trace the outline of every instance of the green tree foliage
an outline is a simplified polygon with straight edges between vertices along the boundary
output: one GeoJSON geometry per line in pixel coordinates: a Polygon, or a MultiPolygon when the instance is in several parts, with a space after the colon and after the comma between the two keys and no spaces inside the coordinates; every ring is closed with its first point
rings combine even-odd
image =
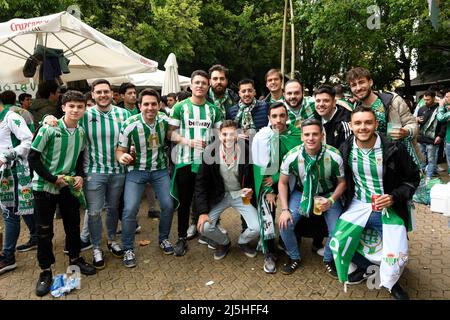
{"type": "MultiPolygon", "coordinates": [[[[212,64],[221,63],[230,69],[230,81],[235,84],[245,76],[255,80],[259,95],[265,90],[264,75],[269,68],[280,68],[280,55],[284,1],[262,0],[136,0],[47,0],[43,1],[29,0],[0,0],[0,20],[5,21],[14,18],[27,18],[55,13],[65,10],[69,5],[76,4],[81,8],[81,20],[143,55],[159,62],[161,69],[170,51],[176,54],[181,74],[189,75],[194,69],[208,69],[212,64]]],[[[429,22],[427,0],[293,0],[294,11],[296,67],[298,76],[309,90],[324,82],[345,82],[345,74],[351,67],[362,66],[370,69],[379,88],[388,87],[395,79],[403,79],[408,89],[410,80],[408,70],[415,66],[419,72],[431,72],[449,67],[449,1],[441,1],[440,30],[435,31],[429,22]],[[366,23],[374,14],[368,8],[376,4],[380,9],[380,28],[369,28],[366,23]]],[[[288,23],[286,47],[286,73],[290,72],[290,44],[288,23]]]]}

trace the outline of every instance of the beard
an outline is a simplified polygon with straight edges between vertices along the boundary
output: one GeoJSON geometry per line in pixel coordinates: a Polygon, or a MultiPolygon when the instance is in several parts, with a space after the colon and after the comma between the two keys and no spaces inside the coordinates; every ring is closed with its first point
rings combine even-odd
{"type": "Polygon", "coordinates": [[[226,89],[226,88],[220,85],[221,86],[212,87],[213,93],[218,96],[222,96],[225,93],[226,89]]]}

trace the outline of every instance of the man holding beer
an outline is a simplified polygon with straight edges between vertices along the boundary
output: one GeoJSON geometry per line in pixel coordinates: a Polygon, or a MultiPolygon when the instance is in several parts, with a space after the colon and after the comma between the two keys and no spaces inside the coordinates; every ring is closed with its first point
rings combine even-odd
{"type": "Polygon", "coordinates": [[[219,260],[225,257],[229,250],[231,245],[228,235],[222,232],[217,225],[220,215],[227,209],[231,207],[237,209],[247,224],[247,229],[239,236],[238,245],[247,257],[254,257],[258,254],[255,249],[249,245],[250,241],[257,239],[259,234],[259,225],[257,212],[255,207],[256,201],[253,195],[254,184],[253,171],[253,165],[250,164],[248,144],[241,138],[237,144],[237,124],[231,120],[226,120],[220,125],[219,146],[215,142],[206,148],[203,157],[203,161],[196,178],[195,191],[195,196],[197,209],[200,214],[197,226],[198,231],[205,237],[217,243],[214,259],[219,260]]]}
{"type": "MultiPolygon", "coordinates": [[[[289,260],[282,268],[282,274],[292,274],[299,266],[301,257],[294,231],[296,224],[304,217],[309,217],[312,210],[315,215],[324,215],[330,237],[342,210],[342,206],[339,199],[346,188],[346,184],[342,157],[337,149],[327,144],[322,144],[323,134],[322,122],[315,119],[308,119],[303,121],[301,127],[303,144],[294,148],[286,154],[281,165],[278,189],[282,208],[278,223],[281,236],[285,245],[289,260]],[[289,185],[290,175],[295,177],[296,183],[289,197],[289,185]]],[[[329,245],[329,237],[326,243],[324,254],[324,261],[328,274],[337,277],[332,254],[329,245]]]]}

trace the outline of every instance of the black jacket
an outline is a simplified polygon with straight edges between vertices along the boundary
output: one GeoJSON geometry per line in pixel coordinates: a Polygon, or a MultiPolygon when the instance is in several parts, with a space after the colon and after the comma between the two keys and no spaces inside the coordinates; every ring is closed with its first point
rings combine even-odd
{"type": "MultiPolygon", "coordinates": [[[[350,111],[338,105],[337,106],[337,111],[330,120],[323,125],[325,130],[326,138],[326,144],[327,144],[339,149],[340,145],[352,134],[349,124],[351,115],[350,111]]],[[[321,117],[315,112],[319,120],[321,117]]]]}
{"type": "MultiPolygon", "coordinates": [[[[202,214],[207,213],[225,197],[225,190],[224,181],[220,173],[220,166],[219,161],[216,161],[212,164],[206,164],[204,160],[196,176],[195,191],[195,197],[197,213],[202,214]]],[[[238,165],[239,180],[241,184],[241,188],[250,188],[254,190],[254,183],[253,166],[250,162],[249,155],[249,148],[247,143],[245,143],[245,149],[241,150],[240,161],[241,163],[245,158],[245,162],[238,165]]],[[[211,154],[215,157],[215,152],[210,149],[216,147],[217,147],[217,144],[210,144],[205,150],[205,154],[211,154]]],[[[256,196],[254,194],[251,200],[252,205],[256,207],[256,196]]]]}
{"type": "MultiPolygon", "coordinates": [[[[383,183],[384,193],[392,195],[394,202],[392,206],[397,213],[404,221],[407,227],[409,222],[408,207],[407,201],[411,200],[420,181],[419,170],[403,144],[400,142],[391,142],[382,134],[379,133],[383,147],[383,183]]],[[[350,154],[355,136],[351,135],[340,148],[343,159],[345,176],[347,188],[343,195],[344,205],[344,211],[347,210],[355,194],[355,184],[349,161],[350,154]]]]}
{"type": "MultiPolygon", "coordinates": [[[[256,130],[259,130],[264,127],[268,125],[268,115],[269,105],[263,101],[256,100],[256,106],[252,109],[251,113],[256,130]]],[[[239,111],[239,103],[238,103],[227,109],[226,114],[226,119],[235,120],[236,117],[239,111]]],[[[240,124],[237,125],[240,126],[240,124]]]]}

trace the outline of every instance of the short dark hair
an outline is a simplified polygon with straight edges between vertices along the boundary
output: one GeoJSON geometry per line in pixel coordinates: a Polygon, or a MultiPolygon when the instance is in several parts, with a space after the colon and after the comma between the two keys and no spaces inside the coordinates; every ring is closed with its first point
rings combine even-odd
{"type": "Polygon", "coordinates": [[[126,82],[121,84],[118,90],[119,94],[125,94],[128,89],[135,89],[136,87],[135,85],[129,82],[126,82]]]}
{"type": "Polygon", "coordinates": [[[325,93],[329,95],[334,99],[335,97],[335,93],[334,88],[328,85],[321,85],[314,93],[314,95],[325,93]]]}
{"type": "Polygon", "coordinates": [[[237,123],[235,121],[231,120],[227,119],[229,120],[225,120],[221,123],[220,127],[220,131],[224,128],[232,127],[236,129],[238,128],[237,123]]]}
{"type": "Polygon", "coordinates": [[[362,78],[366,78],[369,80],[371,80],[372,79],[370,71],[364,68],[360,67],[355,67],[348,71],[347,76],[347,82],[349,83],[354,80],[356,80],[362,78]]]}
{"type": "Polygon", "coordinates": [[[340,84],[338,84],[334,86],[335,95],[342,96],[344,96],[344,87],[340,84]]]}
{"type": "Polygon", "coordinates": [[[160,103],[161,99],[159,94],[156,90],[149,88],[145,88],[147,89],[142,90],[139,95],[138,97],[138,101],[140,105],[144,96],[152,96],[156,97],[158,104],[160,103]]]}
{"type": "Polygon", "coordinates": [[[306,128],[304,127],[315,125],[319,127],[321,132],[323,131],[323,129],[322,122],[317,119],[313,118],[311,118],[303,121],[301,125],[301,129],[306,128]]]}
{"type": "Polygon", "coordinates": [[[73,90],[68,90],[67,92],[62,95],[61,102],[63,105],[67,103],[68,102],[74,101],[75,102],[84,102],[85,105],[86,103],[86,99],[84,94],[79,91],[73,90]]]}
{"type": "Polygon", "coordinates": [[[369,112],[373,114],[376,120],[376,115],[375,113],[370,107],[362,105],[358,105],[351,113],[351,118],[355,113],[362,112],[369,112]]]}
{"type": "Polygon", "coordinates": [[[22,103],[25,99],[29,97],[30,98],[32,98],[32,95],[27,93],[21,93],[18,97],[19,102],[22,103]]]}
{"type": "Polygon", "coordinates": [[[87,102],[87,100],[94,100],[92,97],[92,96],[91,92],[86,92],[84,95],[84,96],[87,102]]]}
{"type": "Polygon", "coordinates": [[[284,86],[286,87],[288,84],[293,83],[298,83],[301,87],[303,90],[303,86],[301,82],[299,81],[301,80],[295,79],[291,79],[287,81],[284,86]]]}
{"type": "Polygon", "coordinates": [[[188,91],[181,91],[177,93],[177,100],[180,101],[184,100],[190,97],[191,97],[191,93],[188,91]]]}
{"type": "Polygon", "coordinates": [[[288,113],[287,108],[285,104],[283,103],[285,102],[277,101],[279,102],[275,102],[270,105],[268,111],[268,115],[270,116],[272,110],[275,109],[282,107],[285,109],[287,115],[288,113]]]}
{"type": "Polygon", "coordinates": [[[205,78],[209,80],[209,77],[207,72],[203,70],[196,70],[192,72],[191,77],[191,84],[195,76],[200,76],[205,78]]]}
{"type": "Polygon", "coordinates": [[[94,80],[91,85],[91,92],[93,92],[95,87],[96,86],[100,84],[107,84],[110,88],[111,90],[111,85],[109,81],[105,79],[96,79],[98,80],[94,80]]]}
{"type": "Polygon", "coordinates": [[[430,97],[435,98],[436,95],[435,91],[427,90],[426,92],[425,90],[424,96],[432,96],[430,97]]]}
{"type": "Polygon", "coordinates": [[[1,100],[2,100],[4,104],[9,105],[14,105],[16,102],[16,95],[14,91],[8,90],[1,93],[1,100]]]}
{"type": "Polygon", "coordinates": [[[225,74],[225,78],[229,79],[228,78],[228,74],[229,70],[225,67],[223,65],[217,64],[215,65],[213,65],[209,70],[209,78],[211,78],[212,72],[216,71],[223,72],[225,74]]]}
{"type": "Polygon", "coordinates": [[[165,104],[166,106],[168,102],[167,99],[167,95],[163,95],[162,97],[161,95],[161,102],[165,104]]]}
{"type": "Polygon", "coordinates": [[[283,76],[280,70],[278,69],[273,68],[269,70],[265,75],[265,81],[267,81],[268,76],[271,76],[269,75],[276,73],[279,77],[281,81],[283,78],[283,76]]]}
{"type": "Polygon", "coordinates": [[[167,94],[167,98],[170,97],[174,98],[175,100],[176,98],[176,94],[172,92],[167,94]]]}
{"type": "Polygon", "coordinates": [[[49,81],[44,81],[39,83],[38,88],[37,94],[40,98],[47,99],[49,98],[51,93],[55,93],[57,92],[59,87],[57,83],[55,81],[51,80],[49,81]]]}
{"type": "Polygon", "coordinates": [[[253,88],[255,88],[255,84],[253,80],[248,78],[247,78],[240,80],[238,83],[238,87],[240,90],[240,86],[246,84],[252,84],[253,88]]]}

